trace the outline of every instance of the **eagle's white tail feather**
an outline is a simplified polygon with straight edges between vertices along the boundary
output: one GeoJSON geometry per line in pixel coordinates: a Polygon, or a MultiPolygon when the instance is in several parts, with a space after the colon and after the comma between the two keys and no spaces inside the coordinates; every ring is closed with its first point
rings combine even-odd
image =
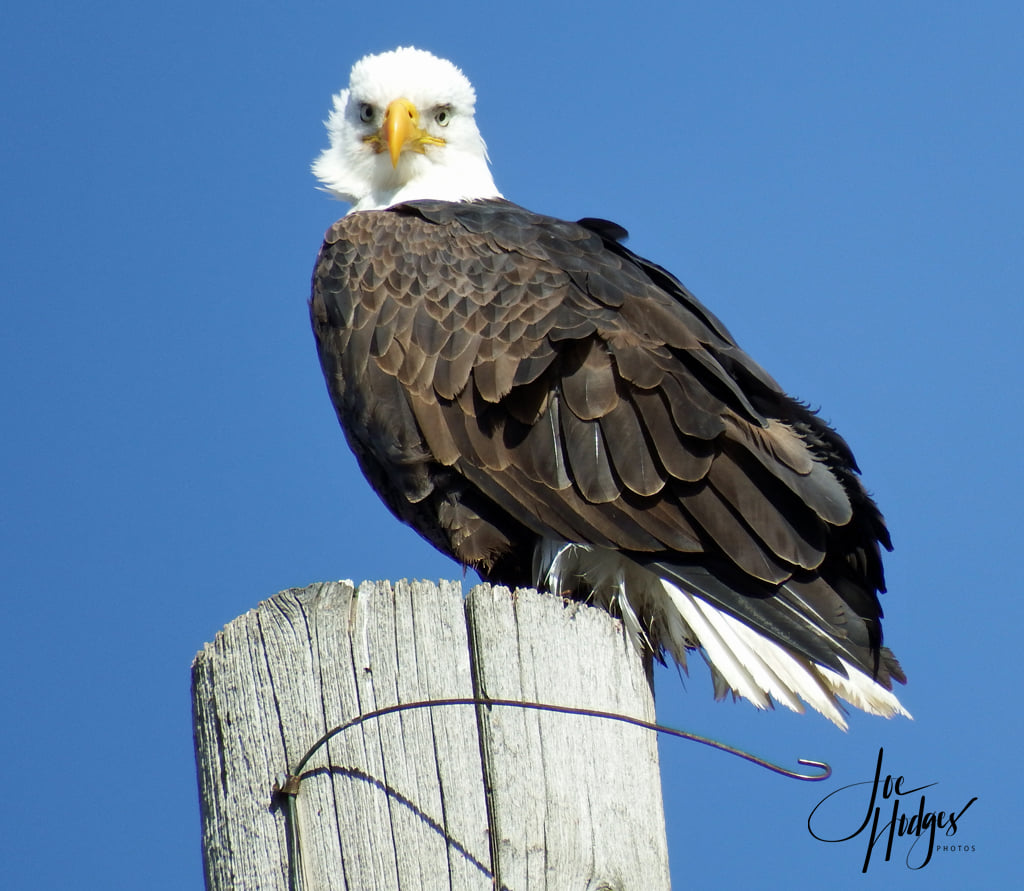
{"type": "Polygon", "coordinates": [[[886,717],[893,717],[898,715],[912,719],[912,715],[902,706],[895,694],[876,683],[863,671],[840,659],[849,676],[845,678],[839,674],[826,668],[820,668],[824,681],[836,695],[846,700],[858,708],[868,712],[886,717]]]}
{"type": "Polygon", "coordinates": [[[701,649],[713,673],[732,691],[762,709],[772,707],[772,699],[797,712],[805,711],[801,699],[841,728],[848,728],[836,696],[867,712],[886,717],[898,715],[910,717],[895,695],[845,660],[839,660],[848,673],[848,678],[763,635],[742,621],[611,550],[590,546],[545,540],[537,552],[538,582],[557,592],[576,590],[581,582],[593,591],[592,599],[600,606],[616,608],[630,637],[637,647],[651,649],[651,639],[661,643],[684,669],[687,649],[701,649]]]}
{"type": "MultiPolygon", "coordinates": [[[[749,649],[734,635],[730,635],[720,613],[712,609],[705,610],[697,599],[668,582],[662,582],[664,594],[670,602],[661,606],[664,611],[677,610],[706,654],[710,663],[722,676],[731,688],[761,709],[771,708],[771,704],[766,694],[778,685],[768,678],[771,670],[761,661],[753,657],[749,649]]],[[[672,654],[685,649],[682,642],[669,637],[664,641],[672,654]]]]}
{"type": "MultiPolygon", "coordinates": [[[[847,725],[841,710],[821,679],[816,666],[804,657],[768,639],[731,615],[716,608],[697,598],[693,598],[726,629],[749,654],[750,662],[759,663],[775,682],[767,690],[775,700],[802,714],[804,710],[798,696],[842,729],[846,729],[847,725]]],[[[735,689],[727,676],[725,681],[735,689]]]]}
{"type": "MultiPolygon", "coordinates": [[[[746,669],[753,677],[761,690],[792,710],[801,713],[805,710],[798,697],[794,694],[791,676],[785,664],[773,665],[770,659],[766,659],[758,634],[751,639],[736,627],[738,623],[730,616],[716,609],[706,602],[680,589],[672,583],[662,582],[670,599],[677,605],[686,600],[702,615],[708,624],[714,626],[724,645],[730,648],[742,662],[746,669]]],[[[745,695],[741,689],[731,682],[728,675],[722,672],[723,676],[731,688],[745,695]]],[[[708,658],[717,666],[713,653],[707,650],[708,658]]],[[[762,707],[771,707],[768,702],[762,707]]]]}

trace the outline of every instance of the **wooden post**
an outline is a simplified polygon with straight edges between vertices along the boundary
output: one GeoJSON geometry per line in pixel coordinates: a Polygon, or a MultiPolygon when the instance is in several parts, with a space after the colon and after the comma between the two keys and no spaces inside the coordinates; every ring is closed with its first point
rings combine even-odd
{"type": "Polygon", "coordinates": [[[336,582],[282,592],[231,623],[197,655],[193,667],[193,704],[207,890],[406,891],[413,889],[540,891],[648,891],[670,887],[655,733],[639,727],[594,717],[508,707],[451,705],[396,712],[360,724],[331,738],[306,764],[294,805],[299,851],[290,851],[285,810],[272,791],[276,778],[292,770],[317,739],[336,726],[381,707],[429,699],[487,697],[586,708],[654,720],[652,689],[641,659],[625,638],[620,623],[600,610],[539,593],[478,586],[464,601],[458,583],[364,583],[336,582]]]}

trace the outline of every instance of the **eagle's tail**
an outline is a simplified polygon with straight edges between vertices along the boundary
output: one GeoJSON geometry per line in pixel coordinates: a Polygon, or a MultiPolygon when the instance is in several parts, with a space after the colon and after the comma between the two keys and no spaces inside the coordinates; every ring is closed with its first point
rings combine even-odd
{"type": "Polygon", "coordinates": [[[688,650],[698,650],[710,666],[717,699],[729,693],[744,697],[761,709],[771,708],[774,700],[799,713],[805,711],[801,699],[844,730],[848,727],[840,699],[873,715],[911,717],[891,691],[843,656],[836,640],[835,669],[819,663],[795,648],[760,631],[708,600],[611,549],[549,541],[540,544],[537,556],[538,581],[554,592],[587,592],[588,600],[621,616],[627,631],[637,646],[657,653],[667,651],[685,670],[688,650]]]}

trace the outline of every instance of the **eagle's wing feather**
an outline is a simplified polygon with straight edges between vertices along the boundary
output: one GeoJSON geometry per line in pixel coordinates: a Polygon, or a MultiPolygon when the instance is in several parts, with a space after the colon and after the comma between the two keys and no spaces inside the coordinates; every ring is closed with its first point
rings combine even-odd
{"type": "Polygon", "coordinates": [[[349,214],[329,230],[315,273],[311,309],[320,355],[336,410],[362,468],[391,509],[439,548],[494,580],[516,585],[532,582],[528,556],[539,538],[611,547],[796,651],[845,675],[840,658],[889,684],[903,674],[881,642],[879,592],[884,589],[878,544],[889,545],[882,518],[861,486],[847,444],[810,411],[790,398],[736,345],[722,324],[665,270],[637,257],[616,241],[624,232],[603,221],[568,223],[538,216],[501,200],[469,203],[418,202],[385,211],[349,214]]]}

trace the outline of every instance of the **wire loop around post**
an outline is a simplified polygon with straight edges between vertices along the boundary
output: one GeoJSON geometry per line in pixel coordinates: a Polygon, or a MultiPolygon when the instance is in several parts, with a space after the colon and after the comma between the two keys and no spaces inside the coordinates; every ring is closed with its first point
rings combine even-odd
{"type": "Polygon", "coordinates": [[[334,737],[365,722],[403,711],[456,706],[495,707],[508,707],[582,716],[616,721],[702,744],[736,756],[786,777],[806,781],[821,781],[831,777],[831,766],[824,762],[801,758],[797,761],[802,766],[819,769],[819,773],[808,774],[789,769],[732,746],[700,735],[625,715],[605,711],[514,700],[473,697],[469,698],[447,698],[417,701],[384,707],[358,716],[326,732],[310,748],[291,772],[280,774],[272,791],[283,800],[286,818],[289,847],[289,875],[292,891],[305,891],[296,799],[302,782],[302,773],[317,751],[334,737]]]}

